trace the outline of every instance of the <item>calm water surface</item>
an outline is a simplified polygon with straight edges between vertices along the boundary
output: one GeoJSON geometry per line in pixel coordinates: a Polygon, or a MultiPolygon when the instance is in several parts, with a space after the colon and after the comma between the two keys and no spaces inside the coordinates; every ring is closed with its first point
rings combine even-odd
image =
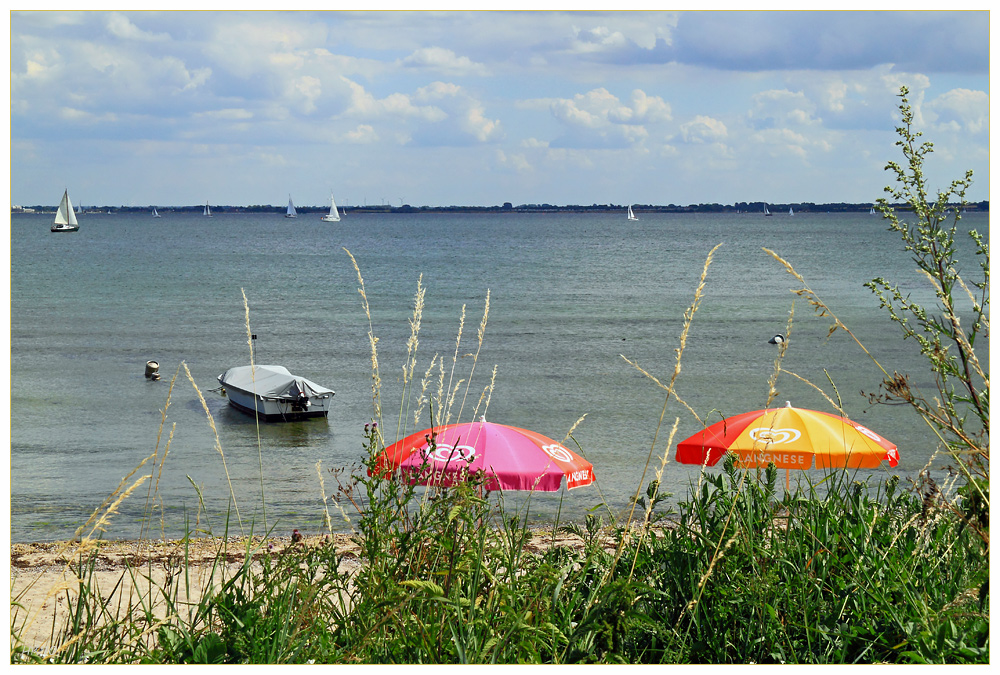
{"type": "MultiPolygon", "coordinates": [[[[842,400],[847,413],[898,444],[903,459],[894,472],[912,477],[929,461],[936,446],[925,426],[903,407],[870,406],[862,393],[877,392],[881,373],[846,333],[827,334],[830,323],[789,292],[797,282],[761,248],[771,248],[790,262],[888,371],[912,372],[929,392],[933,386],[912,346],[902,342],[863,282],[882,274],[924,303],[933,299],[929,288],[882,219],[864,214],[800,214],[789,216],[641,214],[637,223],[619,214],[350,214],[339,223],[322,223],[318,215],[289,220],[277,214],[218,214],[211,219],[165,211],[160,219],[137,215],[84,215],[79,234],[50,234],[50,215],[13,215],[11,225],[11,533],[13,542],[67,538],[145,457],[172,435],[156,494],[148,497],[150,480],[126,501],[108,528],[107,538],[135,537],[150,502],[154,535],[180,536],[186,525],[222,533],[232,490],[245,528],[262,526],[261,472],[268,527],[320,531],[324,496],[336,492],[332,469],[360,464],[364,424],[373,417],[368,326],[348,248],[361,266],[378,342],[385,424],[393,436],[402,396],[400,377],[418,277],[427,291],[415,372],[423,374],[435,353],[451,361],[463,305],[467,308],[461,355],[472,353],[487,291],[490,305],[486,334],[462,416],[467,421],[495,365],[498,373],[486,417],[561,439],[582,415],[574,436],[595,467],[599,486],[531,498],[531,513],[542,519],[558,510],[575,519],[602,501],[621,511],[639,484],[652,446],[661,456],[672,420],[681,418],[676,443],[700,428],[692,414],[672,400],[656,437],[665,393],[622,358],[627,357],[666,383],[672,374],[684,318],[709,251],[719,243],[686,347],[676,389],[703,420],[764,407],[776,351],[766,340],[784,330],[794,301],[794,324],[784,366],[842,400]],[[330,419],[259,427],[250,418],[232,409],[214,390],[220,372],[249,361],[241,288],[248,298],[257,362],[278,364],[337,391],[330,419]],[[171,392],[170,379],[186,362],[212,413],[225,462],[194,389],[182,372],[171,392]],[[161,382],[146,381],[143,367],[150,358],[160,362],[161,382]]],[[[830,411],[820,392],[796,379],[782,375],[778,402],[830,411]]],[[[669,462],[664,470],[664,488],[681,499],[699,469],[669,462]]],[[[961,229],[988,232],[987,214],[963,218],[961,229]]],[[[468,378],[473,358],[461,357],[456,377],[468,378]]],[[[349,528],[331,508],[336,527],[349,528]]]]}

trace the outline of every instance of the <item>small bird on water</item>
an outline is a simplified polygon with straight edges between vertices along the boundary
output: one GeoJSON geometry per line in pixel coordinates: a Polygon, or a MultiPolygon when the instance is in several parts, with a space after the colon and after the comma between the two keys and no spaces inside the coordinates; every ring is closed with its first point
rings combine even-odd
{"type": "Polygon", "coordinates": [[[777,334],[768,341],[769,344],[781,344],[786,340],[782,334],[777,334]]]}

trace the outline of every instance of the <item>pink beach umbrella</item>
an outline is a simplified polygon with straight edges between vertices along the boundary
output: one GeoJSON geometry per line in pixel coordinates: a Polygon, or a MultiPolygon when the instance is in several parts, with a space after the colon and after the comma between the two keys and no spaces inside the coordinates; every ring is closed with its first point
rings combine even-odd
{"type": "Polygon", "coordinates": [[[552,439],[532,431],[506,425],[482,421],[445,425],[416,432],[386,448],[376,459],[375,469],[387,476],[397,472],[416,484],[448,486],[464,480],[469,473],[483,471],[485,479],[484,487],[489,490],[525,490],[558,491],[565,477],[567,489],[572,489],[590,484],[595,478],[592,464],[552,439]]]}

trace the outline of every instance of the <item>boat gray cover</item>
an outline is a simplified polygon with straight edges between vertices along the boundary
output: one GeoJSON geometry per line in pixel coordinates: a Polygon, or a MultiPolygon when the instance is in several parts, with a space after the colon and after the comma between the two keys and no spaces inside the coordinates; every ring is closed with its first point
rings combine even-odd
{"type": "Polygon", "coordinates": [[[224,387],[229,387],[269,398],[284,399],[297,399],[303,393],[310,397],[334,394],[333,390],[324,387],[307,379],[293,375],[285,367],[272,365],[261,365],[257,366],[240,366],[229,369],[217,378],[224,387]]]}

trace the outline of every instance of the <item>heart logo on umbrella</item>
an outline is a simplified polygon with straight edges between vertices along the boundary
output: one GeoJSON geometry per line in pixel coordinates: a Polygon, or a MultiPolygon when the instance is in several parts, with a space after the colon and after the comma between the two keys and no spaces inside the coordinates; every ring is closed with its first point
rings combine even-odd
{"type": "Polygon", "coordinates": [[[762,441],[769,444],[776,444],[791,443],[797,440],[801,437],[801,433],[797,430],[792,428],[776,429],[768,427],[758,427],[748,431],[749,436],[755,441],[762,441]]]}
{"type": "Polygon", "coordinates": [[[428,446],[420,449],[426,458],[432,462],[446,464],[452,461],[459,460],[469,462],[474,461],[476,453],[475,448],[465,445],[460,445],[456,446],[452,445],[437,443],[432,452],[428,446]]]}
{"type": "Polygon", "coordinates": [[[573,458],[572,454],[565,448],[557,444],[548,444],[540,446],[544,452],[554,459],[565,462],[571,462],[573,458]]]}

